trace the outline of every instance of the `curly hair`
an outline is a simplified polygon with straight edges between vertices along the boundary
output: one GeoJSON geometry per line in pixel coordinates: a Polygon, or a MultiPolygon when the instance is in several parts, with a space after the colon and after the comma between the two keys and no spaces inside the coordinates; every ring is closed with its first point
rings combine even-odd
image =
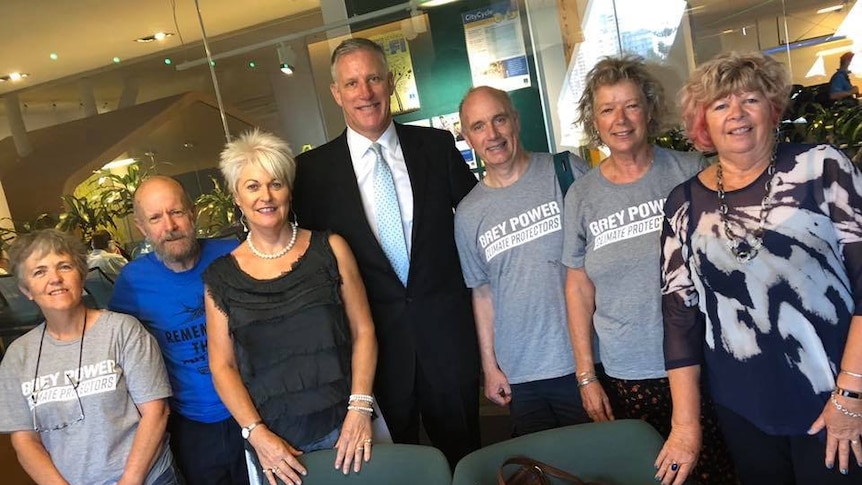
{"type": "Polygon", "coordinates": [[[18,284],[27,288],[23,265],[28,258],[35,254],[41,256],[52,254],[63,254],[71,257],[73,265],[83,281],[88,274],[87,257],[87,250],[82,241],[70,234],[54,229],[46,229],[18,235],[9,249],[10,272],[17,277],[18,284]]]}
{"type": "Polygon", "coordinates": [[[579,115],[577,122],[582,124],[591,144],[597,146],[603,143],[598,132],[595,127],[595,96],[598,89],[605,86],[612,86],[625,81],[629,81],[635,84],[641,91],[646,105],[645,111],[648,116],[648,135],[653,136],[659,133],[663,125],[663,121],[667,111],[664,90],[661,84],[647,69],[643,58],[635,55],[624,55],[619,57],[606,57],[600,60],[590,71],[586,77],[586,85],[578,104],[579,115]]]}
{"type": "Polygon", "coordinates": [[[777,124],[788,103],[791,86],[789,73],[783,65],[771,57],[758,52],[732,52],[721,54],[698,67],[692,74],[680,92],[681,115],[689,138],[698,150],[713,151],[715,147],[706,127],[706,108],[715,101],[732,94],[747,92],[758,92],[763,94],[771,106],[773,123],[777,124]]]}

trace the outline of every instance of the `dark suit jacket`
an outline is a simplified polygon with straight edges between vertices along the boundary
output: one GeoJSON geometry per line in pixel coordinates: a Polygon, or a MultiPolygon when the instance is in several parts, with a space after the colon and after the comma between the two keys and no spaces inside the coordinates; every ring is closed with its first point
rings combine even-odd
{"type": "Polygon", "coordinates": [[[442,388],[475,382],[479,370],[478,347],[469,292],[465,286],[454,239],[453,209],[477,182],[455,147],[450,133],[435,129],[395,124],[412,186],[414,206],[411,257],[407,287],[402,286],[367,221],[350,156],[345,132],[325,145],[299,156],[293,203],[300,225],[309,229],[330,229],[344,237],[354,253],[366,287],[379,345],[377,383],[388,389],[412,389],[417,360],[432,386],[442,388]]]}

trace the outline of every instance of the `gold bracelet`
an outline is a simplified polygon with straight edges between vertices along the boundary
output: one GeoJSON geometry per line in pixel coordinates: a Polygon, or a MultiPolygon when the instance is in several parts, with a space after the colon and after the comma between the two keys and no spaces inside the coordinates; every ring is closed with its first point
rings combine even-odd
{"type": "Polygon", "coordinates": [[[840,387],[839,386],[835,386],[833,394],[852,399],[856,399],[858,400],[862,399],[862,392],[848,390],[840,387]]]}
{"type": "Polygon", "coordinates": [[[846,370],[842,370],[839,372],[849,376],[857,378],[862,378],[862,374],[857,373],[846,370]]]}

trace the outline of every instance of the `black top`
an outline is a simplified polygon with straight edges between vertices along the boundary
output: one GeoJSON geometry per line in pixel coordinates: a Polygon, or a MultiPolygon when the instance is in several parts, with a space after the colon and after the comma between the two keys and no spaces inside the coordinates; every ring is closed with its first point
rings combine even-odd
{"type": "Polygon", "coordinates": [[[340,426],[345,416],[350,389],[351,337],[339,290],[341,280],[335,257],[329,244],[329,233],[314,231],[308,249],[293,266],[292,270],[274,279],[258,280],[243,272],[232,255],[226,255],[214,261],[204,274],[203,278],[217,307],[226,315],[240,375],[262,419],[271,430],[294,446],[300,448],[321,438],[340,426]]]}

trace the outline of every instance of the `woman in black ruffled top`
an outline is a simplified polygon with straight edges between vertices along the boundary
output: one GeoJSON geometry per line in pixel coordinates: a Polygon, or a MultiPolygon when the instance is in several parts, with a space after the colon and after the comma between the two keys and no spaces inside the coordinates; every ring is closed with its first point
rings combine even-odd
{"type": "Polygon", "coordinates": [[[371,456],[371,395],[377,351],[373,325],[365,292],[353,255],[344,239],[337,235],[301,229],[288,217],[296,164],[286,143],[273,135],[255,130],[228,144],[221,155],[220,168],[249,229],[247,240],[231,253],[213,262],[205,273],[207,325],[210,366],[217,392],[241,427],[263,479],[273,485],[279,482],[299,483],[306,470],[296,457],[304,452],[333,448],[338,449],[335,465],[346,473],[352,468],[356,473],[371,456]]]}

